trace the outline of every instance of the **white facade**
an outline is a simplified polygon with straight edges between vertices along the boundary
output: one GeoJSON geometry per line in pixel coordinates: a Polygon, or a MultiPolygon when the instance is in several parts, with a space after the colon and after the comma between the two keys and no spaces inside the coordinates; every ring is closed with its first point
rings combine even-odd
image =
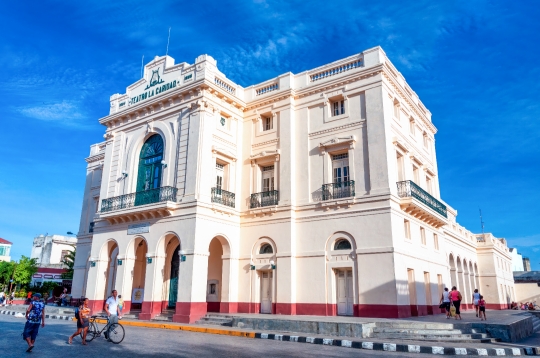
{"type": "MultiPolygon", "coordinates": [[[[472,289],[479,288],[492,307],[503,307],[513,294],[511,258],[506,242],[489,234],[478,237],[456,223],[457,211],[445,204],[440,197],[433,122],[430,114],[379,46],[361,53],[299,74],[288,73],[243,89],[218,70],[216,61],[208,55],[199,56],[192,65],[185,63],[175,64],[171,57],[157,57],[145,67],[144,78],[128,87],[125,94],[111,96],[109,115],[99,120],[106,128],[105,141],[90,147],[73,287],[74,294],[89,297],[97,309],[113,287],[127,298],[137,289],[144,289],[139,318],[148,320],[169,306],[176,311],[174,321],[193,322],[208,311],[391,317],[432,314],[436,312],[443,287],[455,285],[462,291],[466,307],[471,305],[472,289]]],[[[135,308],[129,300],[125,309],[135,308]]]]}
{"type": "Polygon", "coordinates": [[[30,258],[35,258],[37,263],[41,267],[46,267],[50,265],[61,265],[62,263],[63,256],[68,253],[74,251],[77,243],[77,238],[68,236],[56,235],[40,235],[34,238],[31,255],[30,258]]]}
{"type": "Polygon", "coordinates": [[[517,248],[510,248],[511,257],[512,263],[512,271],[524,271],[523,258],[521,254],[518,254],[517,248]]]}
{"type": "Polygon", "coordinates": [[[12,244],[12,243],[4,239],[0,238],[0,261],[5,261],[10,262],[11,260],[10,252],[12,244]]]}

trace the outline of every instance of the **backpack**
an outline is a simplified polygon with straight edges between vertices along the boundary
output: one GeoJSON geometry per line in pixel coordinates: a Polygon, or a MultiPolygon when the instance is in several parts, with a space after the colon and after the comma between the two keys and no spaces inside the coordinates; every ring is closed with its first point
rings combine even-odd
{"type": "Polygon", "coordinates": [[[74,313],[75,318],[78,320],[80,319],[79,311],[79,307],[76,307],[74,313]]]}

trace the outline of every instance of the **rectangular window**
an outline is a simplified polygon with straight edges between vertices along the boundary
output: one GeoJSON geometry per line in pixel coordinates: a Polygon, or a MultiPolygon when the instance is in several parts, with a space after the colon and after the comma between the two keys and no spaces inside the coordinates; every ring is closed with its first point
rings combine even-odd
{"type": "Polygon", "coordinates": [[[332,155],[333,183],[349,182],[350,178],[349,165],[348,157],[348,153],[341,154],[332,155]]]}
{"type": "Polygon", "coordinates": [[[422,245],[426,245],[426,239],[425,230],[422,226],[420,229],[420,231],[421,241],[422,245]]]}
{"type": "Polygon", "coordinates": [[[333,116],[337,116],[343,114],[345,114],[344,100],[339,100],[341,101],[336,101],[332,103],[332,106],[333,116]]]}
{"type": "Polygon", "coordinates": [[[427,134],[424,133],[423,140],[423,144],[425,149],[426,148],[427,150],[428,146],[428,138],[427,134]]]}
{"type": "Polygon", "coordinates": [[[403,156],[398,153],[397,154],[397,169],[398,181],[403,181],[405,180],[404,173],[404,160],[403,156]]]}
{"type": "Polygon", "coordinates": [[[4,246],[0,246],[0,256],[5,256],[6,248],[4,246]]]}
{"type": "Polygon", "coordinates": [[[410,234],[410,222],[408,220],[404,220],[404,226],[405,238],[407,239],[411,239],[410,234]]]}
{"type": "Polygon", "coordinates": [[[439,250],[438,234],[437,236],[437,234],[433,234],[434,246],[435,250],[439,250]]]}
{"type": "Polygon", "coordinates": [[[417,183],[417,186],[420,182],[419,177],[419,169],[414,164],[413,167],[413,179],[416,185],[417,183]]]}
{"type": "Polygon", "coordinates": [[[218,194],[222,194],[219,191],[222,189],[223,185],[224,169],[224,165],[219,163],[216,163],[216,189],[218,189],[218,194]]]}
{"type": "Polygon", "coordinates": [[[410,122],[410,134],[413,135],[415,134],[415,124],[414,120],[411,119],[410,122]]]}
{"type": "Polygon", "coordinates": [[[399,108],[399,104],[396,99],[396,101],[394,101],[394,117],[399,120],[400,118],[400,113],[399,115],[400,110],[399,108]]]}
{"type": "Polygon", "coordinates": [[[432,305],[432,301],[431,288],[430,276],[429,272],[424,272],[424,280],[426,299],[426,304],[428,305],[432,305]]]}
{"type": "Polygon", "coordinates": [[[426,189],[429,194],[433,194],[432,191],[432,185],[431,178],[428,176],[426,176],[426,189]]]}
{"type": "Polygon", "coordinates": [[[267,131],[273,129],[273,118],[271,117],[263,117],[263,131],[267,131]]]}
{"type": "Polygon", "coordinates": [[[274,165],[270,166],[262,167],[262,191],[265,192],[274,191],[274,165]]]}

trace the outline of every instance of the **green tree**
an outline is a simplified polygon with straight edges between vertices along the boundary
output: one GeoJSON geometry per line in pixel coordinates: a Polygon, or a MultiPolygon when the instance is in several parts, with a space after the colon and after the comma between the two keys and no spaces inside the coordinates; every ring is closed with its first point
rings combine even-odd
{"type": "Polygon", "coordinates": [[[73,250],[68,253],[63,257],[62,262],[67,268],[66,267],[66,272],[62,274],[62,278],[65,279],[71,279],[73,278],[74,268],[74,264],[76,252],[76,250],[73,250]]]}
{"type": "Polygon", "coordinates": [[[33,275],[37,272],[38,268],[35,257],[32,259],[23,255],[20,260],[17,264],[15,269],[14,278],[14,283],[23,286],[27,285],[31,282],[33,275]]]}
{"type": "Polygon", "coordinates": [[[2,261],[4,262],[0,262],[0,288],[2,287],[9,286],[10,281],[13,275],[13,272],[15,268],[16,263],[14,262],[8,262],[2,261]]]}

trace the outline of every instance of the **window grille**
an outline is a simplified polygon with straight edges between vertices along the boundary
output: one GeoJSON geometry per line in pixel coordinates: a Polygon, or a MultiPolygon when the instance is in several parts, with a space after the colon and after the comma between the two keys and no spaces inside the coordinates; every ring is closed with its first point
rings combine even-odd
{"type": "Polygon", "coordinates": [[[224,169],[224,165],[217,163],[216,164],[216,169],[224,170],[222,169],[224,169]]]}
{"type": "Polygon", "coordinates": [[[339,101],[333,102],[333,116],[337,116],[345,113],[344,100],[339,101]]]}
{"type": "Polygon", "coordinates": [[[348,158],[348,153],[345,153],[341,154],[333,155],[332,158],[333,160],[337,160],[344,159],[348,158]]]}
{"type": "Polygon", "coordinates": [[[262,168],[263,173],[265,171],[270,171],[274,170],[274,165],[270,166],[267,166],[262,168]]]}

